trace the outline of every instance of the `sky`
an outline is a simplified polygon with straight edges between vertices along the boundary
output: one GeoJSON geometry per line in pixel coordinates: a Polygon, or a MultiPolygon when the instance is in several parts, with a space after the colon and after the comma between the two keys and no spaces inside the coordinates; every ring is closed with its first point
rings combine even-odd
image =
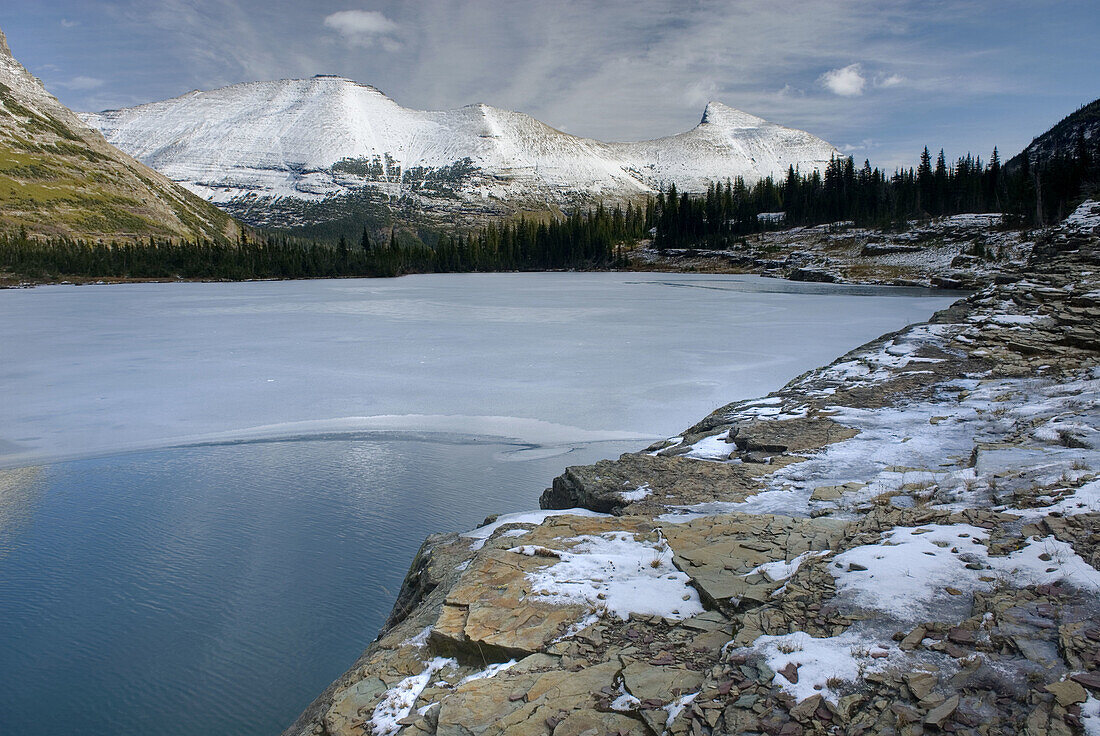
{"type": "Polygon", "coordinates": [[[915,165],[924,145],[953,159],[970,151],[986,160],[995,145],[1006,159],[1061,118],[1100,96],[1100,0],[675,0],[670,2],[607,0],[395,0],[372,2],[352,0],[3,0],[0,22],[15,56],[70,108],[89,111],[127,106],[245,81],[337,74],[378,87],[402,106],[441,110],[478,102],[525,112],[562,131],[605,140],[637,140],[679,133],[697,124],[707,101],[713,100],[822,137],[846,153],[887,168],[915,165]]]}

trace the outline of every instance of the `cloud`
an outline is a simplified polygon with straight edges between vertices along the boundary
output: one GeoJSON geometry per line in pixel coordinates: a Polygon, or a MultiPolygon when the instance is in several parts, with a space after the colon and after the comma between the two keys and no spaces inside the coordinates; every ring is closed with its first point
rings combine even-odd
{"type": "Polygon", "coordinates": [[[862,95],[866,82],[860,64],[855,63],[845,67],[827,71],[818,80],[830,91],[839,96],[850,97],[862,95]]]}
{"type": "Polygon", "coordinates": [[[98,78],[87,76],[79,75],[66,81],[54,82],[52,86],[75,91],[83,91],[95,89],[104,85],[104,80],[98,78]]]}
{"type": "MultiPolygon", "coordinates": [[[[94,4],[107,18],[102,36],[80,34],[63,44],[43,33],[40,44],[59,44],[38,58],[64,60],[66,69],[108,81],[89,93],[56,88],[66,104],[115,106],[171,97],[192,88],[209,89],[232,83],[333,73],[378,86],[407,108],[444,109],[479,101],[528,113],[566,132],[608,140],[653,138],[686,130],[698,122],[702,104],[711,99],[832,141],[856,144],[865,136],[880,139],[873,164],[912,163],[925,143],[955,151],[1021,148],[1057,117],[1095,94],[1095,79],[1084,72],[1100,63],[1095,36],[1100,27],[1093,0],[1059,0],[1059,14],[1045,8],[1051,2],[916,0],[772,0],[696,0],[677,4],[615,0],[590,3],[535,0],[327,0],[323,3],[280,0],[112,0],[94,4]],[[1048,48],[1057,48],[1084,60],[1075,74],[1062,74],[1048,48]],[[379,56],[398,48],[402,63],[380,63],[379,56]],[[1018,40],[1018,28],[1029,27],[1027,44],[1018,40]]],[[[43,0],[5,0],[31,17],[43,0]]],[[[67,18],[91,23],[90,17],[66,9],[67,18]]],[[[58,70],[44,76],[65,80],[71,75],[58,70]]],[[[83,4],[54,2],[69,9],[83,4]]]]}
{"type": "Polygon", "coordinates": [[[684,92],[684,99],[687,104],[694,106],[700,107],[719,97],[718,85],[711,79],[701,79],[688,85],[684,92]]]}
{"type": "Polygon", "coordinates": [[[64,18],[63,17],[60,21],[60,25],[64,28],[72,28],[80,25],[80,22],[64,18]]]}
{"type": "Polygon", "coordinates": [[[350,41],[367,45],[377,41],[388,51],[395,51],[401,45],[389,35],[398,29],[398,24],[388,18],[383,13],[376,11],[346,10],[333,13],[325,17],[323,22],[326,27],[333,29],[350,41]]]}

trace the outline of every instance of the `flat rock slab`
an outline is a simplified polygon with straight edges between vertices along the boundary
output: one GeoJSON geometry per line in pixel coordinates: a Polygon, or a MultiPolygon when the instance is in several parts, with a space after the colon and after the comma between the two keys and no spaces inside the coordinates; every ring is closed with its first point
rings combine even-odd
{"type": "Polygon", "coordinates": [[[657,539],[651,519],[636,517],[591,517],[559,516],[535,527],[520,539],[503,538],[505,546],[496,546],[500,531],[477,554],[447,594],[439,618],[432,627],[431,640],[440,650],[474,657],[485,656],[478,650],[491,649],[495,658],[520,657],[542,649],[590,612],[586,606],[555,604],[532,592],[527,575],[560,561],[551,555],[553,550],[568,550],[578,536],[596,536],[612,532],[627,532],[636,536],[657,539]],[[546,555],[537,554],[530,556],[508,551],[514,542],[546,551],[546,555]]]}
{"type": "Polygon", "coordinates": [[[677,566],[687,574],[702,593],[716,603],[735,605],[744,600],[763,601],[783,583],[757,570],[762,564],[790,562],[806,552],[835,549],[844,533],[846,523],[830,519],[803,519],[770,515],[727,514],[700,518],[684,524],[666,524],[661,528],[674,553],[677,566]]]}
{"type": "Polygon", "coordinates": [[[730,432],[730,436],[741,451],[757,451],[767,453],[803,452],[846,440],[858,434],[858,430],[837,423],[825,417],[776,420],[755,420],[738,423],[730,432]]]}
{"type": "Polygon", "coordinates": [[[644,500],[645,504],[684,504],[711,501],[741,501],[760,490],[759,478],[779,468],[760,464],[736,464],[711,462],[681,457],[654,456],[646,454],[625,454],[616,461],[604,460],[593,465],[568,467],[564,474],[554,479],[552,488],[546,490],[539,501],[542,508],[559,509],[582,507],[604,512],[616,512],[630,505],[620,494],[624,491],[630,491],[647,484],[651,492],[644,500]]]}

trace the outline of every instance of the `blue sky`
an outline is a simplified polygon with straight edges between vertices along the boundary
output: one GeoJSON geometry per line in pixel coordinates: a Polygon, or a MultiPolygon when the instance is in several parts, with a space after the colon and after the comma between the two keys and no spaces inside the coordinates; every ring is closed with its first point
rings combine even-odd
{"type": "Polygon", "coordinates": [[[15,55],[70,107],[86,111],[131,105],[238,82],[333,73],[375,85],[404,106],[438,110],[478,102],[524,111],[564,131],[609,140],[633,140],[677,133],[696,125],[707,100],[713,99],[786,125],[807,129],[857,157],[883,166],[915,165],[921,147],[945,148],[950,159],[971,151],[986,158],[994,145],[1010,156],[1059,119],[1100,95],[1100,3],[1096,0],[921,0],[640,1],[410,0],[363,2],[352,0],[5,0],[0,21],[15,55]]]}

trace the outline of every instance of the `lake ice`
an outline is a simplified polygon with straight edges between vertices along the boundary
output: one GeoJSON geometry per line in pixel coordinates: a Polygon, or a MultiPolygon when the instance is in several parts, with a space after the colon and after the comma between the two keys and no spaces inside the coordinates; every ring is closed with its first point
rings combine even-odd
{"type": "Polygon", "coordinates": [[[313,435],[360,430],[436,431],[505,437],[548,447],[598,440],[645,440],[674,434],[725,402],[774,390],[788,379],[882,333],[922,319],[952,299],[914,290],[798,284],[749,276],[555,273],[428,275],[373,280],[53,286],[0,292],[0,389],[0,467],[200,442],[313,435]]]}

